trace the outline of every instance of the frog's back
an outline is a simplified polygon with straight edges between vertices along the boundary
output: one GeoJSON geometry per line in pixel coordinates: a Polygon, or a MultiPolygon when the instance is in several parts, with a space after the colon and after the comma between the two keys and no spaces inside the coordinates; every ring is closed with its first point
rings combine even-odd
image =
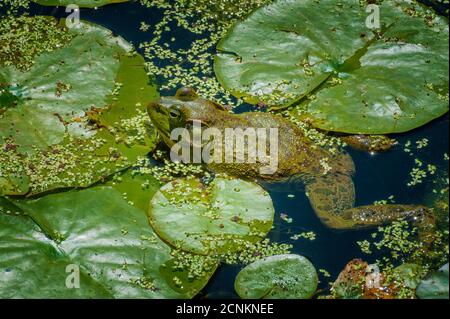
{"type": "Polygon", "coordinates": [[[256,128],[276,128],[278,131],[278,169],[272,178],[276,179],[283,178],[288,178],[295,175],[306,178],[324,174],[328,169],[332,172],[338,172],[347,175],[351,175],[354,170],[354,165],[352,159],[346,154],[332,155],[324,149],[316,145],[307,137],[301,129],[287,120],[280,116],[269,113],[253,112],[249,112],[238,115],[250,126],[256,128]]]}

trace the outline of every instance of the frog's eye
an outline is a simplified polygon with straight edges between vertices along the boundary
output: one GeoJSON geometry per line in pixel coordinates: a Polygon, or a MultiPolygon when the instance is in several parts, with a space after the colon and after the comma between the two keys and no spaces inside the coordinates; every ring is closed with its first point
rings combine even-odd
{"type": "Polygon", "coordinates": [[[176,93],[176,97],[179,99],[183,101],[190,101],[194,100],[199,97],[198,96],[196,92],[193,88],[187,87],[183,87],[179,89],[178,89],[176,93]]]}
{"type": "Polygon", "coordinates": [[[171,108],[169,111],[169,115],[170,117],[175,119],[179,118],[181,114],[179,110],[175,108],[171,108]]]}

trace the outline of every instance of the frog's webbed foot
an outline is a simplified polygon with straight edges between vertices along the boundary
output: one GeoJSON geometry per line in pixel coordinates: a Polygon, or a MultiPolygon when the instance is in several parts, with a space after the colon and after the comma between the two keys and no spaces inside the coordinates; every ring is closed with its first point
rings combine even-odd
{"type": "Polygon", "coordinates": [[[350,177],[342,174],[335,174],[321,177],[316,177],[309,181],[305,185],[306,193],[313,208],[317,215],[324,224],[331,228],[342,229],[352,228],[353,225],[351,220],[343,217],[342,212],[346,211],[353,208],[355,200],[355,192],[353,183],[350,177]]]}
{"type": "Polygon", "coordinates": [[[315,178],[307,183],[306,186],[308,197],[313,208],[318,216],[328,227],[336,229],[354,229],[365,228],[384,224],[401,218],[405,218],[418,226],[419,230],[434,226],[434,220],[432,211],[424,206],[412,205],[371,205],[354,207],[355,195],[354,185],[351,177],[340,174],[331,174],[329,175],[315,178]]]}

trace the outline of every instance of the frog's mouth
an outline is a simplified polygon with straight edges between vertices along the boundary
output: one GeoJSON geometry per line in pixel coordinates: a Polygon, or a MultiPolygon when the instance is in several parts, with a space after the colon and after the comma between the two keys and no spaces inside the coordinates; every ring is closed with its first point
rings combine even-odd
{"type": "Polygon", "coordinates": [[[147,110],[148,113],[153,125],[155,126],[161,139],[170,147],[172,147],[174,143],[170,138],[171,133],[169,119],[169,114],[167,108],[160,104],[155,102],[153,102],[148,105],[147,110]]]}

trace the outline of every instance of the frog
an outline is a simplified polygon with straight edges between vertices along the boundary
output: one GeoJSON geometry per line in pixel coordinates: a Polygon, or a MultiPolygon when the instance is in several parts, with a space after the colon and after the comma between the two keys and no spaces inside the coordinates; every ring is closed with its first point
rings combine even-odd
{"type": "Polygon", "coordinates": [[[335,152],[314,143],[301,128],[280,115],[267,112],[250,112],[235,114],[231,112],[217,102],[201,98],[193,88],[183,87],[178,90],[174,96],[161,97],[158,101],[151,102],[147,107],[148,114],[162,141],[167,147],[172,148],[177,142],[171,139],[171,130],[180,129],[192,130],[192,122],[201,123],[202,127],[214,128],[221,132],[227,129],[266,128],[276,128],[278,132],[278,166],[275,172],[261,174],[261,167],[266,164],[261,161],[243,162],[210,161],[204,165],[214,173],[225,174],[239,179],[255,181],[262,185],[291,182],[302,184],[313,210],[323,224],[332,229],[339,230],[350,230],[366,228],[382,225],[403,218],[407,219],[422,227],[434,224],[432,210],[422,205],[396,204],[355,206],[355,187],[352,177],[355,172],[355,165],[350,155],[343,150],[335,152]]]}

